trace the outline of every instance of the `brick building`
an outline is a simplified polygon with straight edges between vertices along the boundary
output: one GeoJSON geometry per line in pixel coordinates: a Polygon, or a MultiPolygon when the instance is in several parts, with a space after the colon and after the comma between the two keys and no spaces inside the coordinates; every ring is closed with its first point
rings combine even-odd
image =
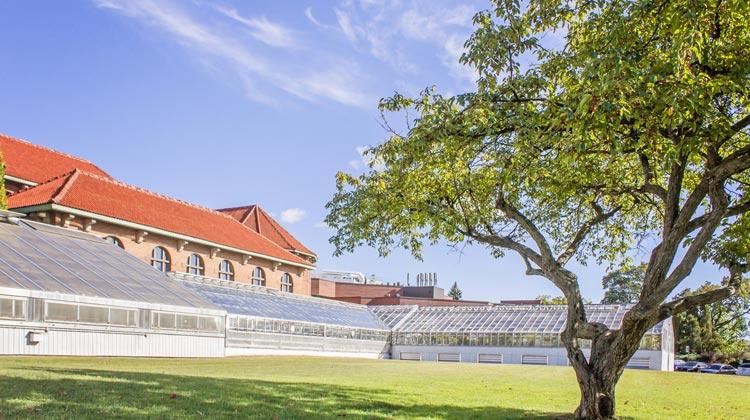
{"type": "Polygon", "coordinates": [[[310,270],[315,269],[316,256],[257,205],[234,209],[212,210],[119,182],[90,162],[0,134],[0,145],[6,164],[5,184],[8,191],[8,207],[14,211],[26,214],[29,219],[92,233],[105,238],[162,271],[176,272],[248,283],[299,294],[310,295],[310,270]]]}
{"type": "Polygon", "coordinates": [[[486,301],[470,301],[466,300],[456,301],[444,294],[444,289],[436,286],[417,286],[366,284],[343,282],[312,278],[311,295],[352,303],[371,305],[407,305],[430,306],[470,306],[492,305],[486,301]]]}

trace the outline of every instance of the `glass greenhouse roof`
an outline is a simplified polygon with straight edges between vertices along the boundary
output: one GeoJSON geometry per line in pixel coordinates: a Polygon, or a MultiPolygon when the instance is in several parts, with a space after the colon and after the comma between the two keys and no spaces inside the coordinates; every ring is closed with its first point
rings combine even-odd
{"type": "Polygon", "coordinates": [[[418,307],[415,305],[405,305],[401,306],[373,306],[369,308],[373,313],[379,317],[380,321],[384,323],[388,328],[393,329],[398,326],[400,322],[404,320],[414,312],[418,311],[418,307]]]}
{"type": "MultiPolygon", "coordinates": [[[[351,304],[324,299],[290,294],[261,287],[214,280],[206,280],[206,282],[185,281],[181,283],[188,289],[195,292],[207,300],[225,310],[231,315],[241,315],[254,317],[328,324],[360,328],[387,330],[386,326],[380,322],[377,316],[370,312],[366,306],[351,304]]],[[[195,276],[177,275],[172,274],[176,278],[186,278],[195,276]]]]}
{"type": "Polygon", "coordinates": [[[194,293],[176,284],[165,275],[120,248],[92,235],[49,225],[21,220],[17,224],[0,222],[0,287],[39,291],[169,305],[216,309],[215,307],[194,293]]]}
{"type": "MultiPolygon", "coordinates": [[[[536,333],[560,333],[565,326],[567,311],[566,306],[552,305],[500,305],[489,307],[411,307],[409,312],[404,307],[380,306],[371,308],[373,312],[394,331],[401,332],[513,332],[536,333]]],[[[602,323],[613,329],[619,328],[628,306],[620,305],[585,305],[589,321],[602,323]]],[[[659,323],[648,332],[656,334],[661,333],[663,323],[659,323]]]]}

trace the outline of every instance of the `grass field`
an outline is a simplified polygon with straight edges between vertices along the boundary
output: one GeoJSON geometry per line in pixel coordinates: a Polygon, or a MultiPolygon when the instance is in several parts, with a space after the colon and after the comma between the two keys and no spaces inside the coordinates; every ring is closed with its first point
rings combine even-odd
{"type": "MultiPolygon", "coordinates": [[[[193,417],[222,418],[230,417],[291,418],[564,418],[576,407],[578,395],[572,370],[564,367],[459,364],[300,357],[260,357],[213,359],[156,359],[37,357],[0,357],[0,418],[26,417],[102,418],[107,417],[193,417]]],[[[618,414],[621,418],[728,419],[750,418],[750,377],[743,377],[627,370],[617,390],[618,414]]]]}

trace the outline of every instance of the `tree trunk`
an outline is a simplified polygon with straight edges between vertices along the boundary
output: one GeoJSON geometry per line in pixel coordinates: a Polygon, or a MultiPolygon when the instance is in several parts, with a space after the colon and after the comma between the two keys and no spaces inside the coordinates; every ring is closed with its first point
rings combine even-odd
{"type": "Polygon", "coordinates": [[[572,341],[570,345],[566,345],[571,364],[575,371],[581,394],[580,403],[574,414],[575,419],[611,419],[615,417],[615,387],[626,365],[639,346],[642,335],[635,330],[625,334],[621,331],[609,331],[608,333],[592,340],[590,356],[587,361],[576,340],[572,341]]]}
{"type": "Polygon", "coordinates": [[[584,368],[576,367],[575,369],[581,393],[581,398],[580,403],[574,414],[575,419],[610,419],[614,417],[615,413],[615,389],[617,378],[614,372],[606,372],[611,369],[607,369],[603,372],[588,368],[584,368]]]}

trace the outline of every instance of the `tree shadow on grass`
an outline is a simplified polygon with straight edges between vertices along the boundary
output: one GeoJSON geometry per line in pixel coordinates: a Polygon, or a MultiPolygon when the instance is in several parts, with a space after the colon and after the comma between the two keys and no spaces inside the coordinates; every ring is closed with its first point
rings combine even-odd
{"type": "Polygon", "coordinates": [[[568,419],[570,414],[546,412],[500,407],[465,407],[435,404],[416,405],[400,401],[399,394],[391,390],[304,383],[273,382],[244,379],[198,377],[149,373],[138,373],[81,369],[35,368],[30,375],[0,377],[0,418],[9,417],[120,418],[232,418],[237,417],[287,419],[308,418],[417,418],[568,419]]]}

